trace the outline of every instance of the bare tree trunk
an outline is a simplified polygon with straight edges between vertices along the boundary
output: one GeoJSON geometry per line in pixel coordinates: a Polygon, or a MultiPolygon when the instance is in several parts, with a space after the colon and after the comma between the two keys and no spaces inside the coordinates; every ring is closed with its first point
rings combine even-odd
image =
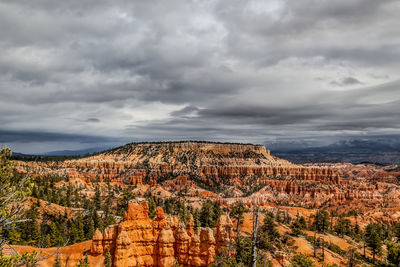
{"type": "Polygon", "coordinates": [[[317,254],[316,251],[316,232],[314,232],[314,244],[313,242],[314,250],[314,257],[318,256],[315,254],[317,254]]]}
{"type": "Polygon", "coordinates": [[[366,256],[366,243],[364,240],[363,245],[364,245],[363,249],[364,259],[366,256]]]}
{"type": "Polygon", "coordinates": [[[325,257],[324,252],[324,239],[322,239],[324,238],[320,239],[322,243],[322,258],[324,262],[324,255],[325,257]]]}
{"type": "Polygon", "coordinates": [[[256,241],[257,237],[258,221],[259,211],[259,207],[258,200],[256,206],[253,210],[253,226],[252,245],[252,267],[256,267],[257,265],[257,254],[256,241]]]}
{"type": "Polygon", "coordinates": [[[240,214],[238,214],[237,219],[237,229],[236,230],[237,234],[236,238],[237,236],[237,244],[238,244],[240,236],[239,226],[240,224],[240,214]]]}

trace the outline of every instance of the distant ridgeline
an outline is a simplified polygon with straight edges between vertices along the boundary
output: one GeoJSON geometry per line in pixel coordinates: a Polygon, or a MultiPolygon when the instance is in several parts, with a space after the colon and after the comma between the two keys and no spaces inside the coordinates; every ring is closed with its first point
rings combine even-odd
{"type": "Polygon", "coordinates": [[[353,140],[354,141],[340,142],[326,146],[295,149],[292,150],[288,149],[276,149],[272,150],[272,153],[277,156],[298,164],[307,163],[335,163],[339,162],[356,163],[362,163],[364,162],[381,164],[385,165],[400,164],[400,140],[396,142],[367,141],[353,140]]]}

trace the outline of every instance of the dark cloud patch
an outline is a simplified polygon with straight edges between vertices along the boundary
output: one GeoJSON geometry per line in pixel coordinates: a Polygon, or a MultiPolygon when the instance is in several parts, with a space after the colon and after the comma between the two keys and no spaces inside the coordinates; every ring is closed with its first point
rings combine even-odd
{"type": "Polygon", "coordinates": [[[339,81],[333,81],[329,83],[336,86],[344,86],[355,85],[359,85],[363,83],[359,81],[359,80],[353,77],[346,77],[339,81]]]}
{"type": "Polygon", "coordinates": [[[5,143],[19,143],[42,142],[70,142],[87,143],[114,142],[119,141],[118,138],[105,137],[92,135],[87,135],[71,134],[50,132],[30,131],[20,131],[4,130],[0,130],[0,142],[5,143]]]}
{"type": "Polygon", "coordinates": [[[290,107],[271,107],[238,105],[236,106],[221,107],[212,109],[203,109],[199,111],[199,115],[206,118],[216,118],[225,119],[229,121],[235,120],[238,121],[250,123],[270,125],[282,125],[298,123],[299,124],[311,121],[314,119],[321,118],[329,114],[320,107],[308,107],[304,106],[290,107]]]}
{"type": "Polygon", "coordinates": [[[96,118],[89,118],[85,121],[88,122],[92,122],[97,123],[101,121],[100,119],[96,118]]]}
{"type": "Polygon", "coordinates": [[[218,1],[183,1],[73,0],[56,3],[50,0],[30,1],[26,0],[0,1],[0,113],[0,123],[3,127],[3,142],[74,142],[79,144],[92,138],[98,142],[107,142],[93,133],[129,140],[137,138],[148,139],[209,139],[251,142],[281,136],[295,138],[299,136],[359,134],[384,134],[400,131],[398,118],[400,53],[399,44],[400,27],[398,17],[400,6],[399,1],[353,0],[323,1],[303,0],[290,2],[281,0],[218,1]]]}

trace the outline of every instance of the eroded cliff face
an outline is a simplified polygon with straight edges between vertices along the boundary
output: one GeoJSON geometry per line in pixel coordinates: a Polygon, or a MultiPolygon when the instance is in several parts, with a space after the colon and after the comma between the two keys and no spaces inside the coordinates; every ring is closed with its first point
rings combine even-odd
{"type": "Polygon", "coordinates": [[[187,225],[179,221],[177,217],[171,216],[167,216],[160,207],[157,207],[155,220],[151,220],[148,215],[148,205],[146,201],[138,199],[130,202],[125,217],[125,221],[117,225],[110,226],[102,233],[97,230],[94,234],[90,251],[91,255],[96,256],[104,255],[108,248],[113,257],[114,266],[128,267],[137,266],[156,266],[165,267],[173,266],[175,262],[185,266],[207,266],[214,261],[214,257],[222,247],[227,247],[230,240],[233,236],[233,225],[230,219],[227,215],[222,215],[217,223],[215,234],[211,228],[199,228],[196,232],[193,228],[193,218],[189,219],[187,225]]]}
{"type": "MultiPolygon", "coordinates": [[[[348,164],[330,164],[296,165],[284,160],[272,156],[264,146],[254,145],[212,143],[198,142],[167,142],[165,143],[147,143],[129,144],[91,157],[61,162],[35,163],[20,163],[24,168],[31,167],[38,175],[51,174],[65,175],[69,177],[69,182],[79,187],[89,185],[94,181],[108,181],[112,183],[129,187],[157,187],[166,196],[181,192],[187,197],[215,197],[222,204],[230,205],[233,201],[241,201],[250,205],[256,201],[267,204],[289,205],[318,208],[322,207],[336,209],[345,205],[345,209],[372,209],[377,205],[394,210],[400,207],[398,178],[400,174],[397,166],[381,168],[348,164]]],[[[136,194],[140,195],[143,190],[139,190],[136,194]]]]}
{"type": "Polygon", "coordinates": [[[94,180],[118,182],[130,185],[140,185],[144,183],[161,183],[166,180],[173,179],[181,175],[185,175],[200,186],[228,185],[245,187],[271,177],[291,177],[296,179],[317,180],[327,179],[337,183],[340,178],[329,169],[316,167],[308,168],[292,164],[288,161],[271,156],[269,151],[264,146],[258,145],[227,144],[215,143],[186,142],[174,142],[170,143],[147,143],[131,144],[91,157],[65,161],[61,163],[26,163],[43,173],[50,173],[54,172],[67,174],[70,178],[80,178],[88,182],[94,180]]]}

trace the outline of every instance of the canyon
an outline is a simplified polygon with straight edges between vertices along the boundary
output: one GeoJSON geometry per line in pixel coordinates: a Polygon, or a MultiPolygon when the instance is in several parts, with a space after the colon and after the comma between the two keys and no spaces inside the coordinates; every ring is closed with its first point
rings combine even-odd
{"type": "MultiPolygon", "coordinates": [[[[91,266],[103,266],[105,254],[110,252],[114,266],[173,266],[177,264],[184,266],[209,266],[221,252],[221,248],[228,248],[234,239],[237,222],[227,215],[232,207],[241,202],[249,211],[258,206],[264,213],[283,214],[288,220],[302,216],[311,224],[319,210],[323,209],[347,219],[364,230],[367,224],[377,222],[393,225],[400,219],[400,168],[396,165],[387,166],[371,164],[330,163],[296,164],[274,156],[264,146],[258,145],[186,141],[174,142],[134,143],[85,157],[56,161],[15,161],[19,172],[29,173],[38,179],[61,178],[53,187],[65,192],[71,186],[84,198],[93,199],[97,193],[103,195],[112,188],[118,188],[112,208],[117,208],[116,203],[123,198],[122,189],[133,194],[134,198],[130,200],[125,214],[121,217],[116,216],[117,223],[108,226],[102,231],[96,229],[91,240],[67,246],[60,251],[59,260],[69,266],[74,266],[86,255],[91,266]],[[148,196],[153,196],[161,201],[171,198],[179,198],[194,211],[208,202],[217,204],[224,212],[214,227],[195,227],[192,214],[187,221],[167,213],[160,207],[156,207],[153,220],[149,216],[148,196]]],[[[287,266],[290,249],[268,256],[276,266],[287,266]]],[[[64,208],[32,198],[25,205],[29,206],[36,205],[50,213],[64,208]]],[[[252,229],[251,214],[247,213],[240,231],[243,236],[250,236],[252,229]]],[[[343,264],[345,259],[331,251],[331,263],[343,264]]],[[[65,213],[72,217],[81,212],[89,212],[82,209],[65,208],[65,213]]],[[[354,241],[338,239],[338,245],[347,242],[347,246],[357,247],[354,241]]],[[[296,244],[309,245],[303,238],[293,237],[296,244]]],[[[282,235],[287,235],[289,229],[284,225],[278,225],[282,235]]],[[[43,266],[50,266],[55,261],[52,256],[43,266]]],[[[307,249],[307,253],[312,256],[312,250],[307,249]]],[[[331,223],[337,223],[339,219],[335,218],[331,223]]],[[[42,250],[50,252],[51,248],[42,250]]]]}
{"type": "Polygon", "coordinates": [[[386,167],[364,164],[313,164],[297,165],[273,156],[265,147],[260,145],[232,144],[197,142],[162,142],[158,143],[133,143],[89,157],[59,162],[18,162],[19,168],[32,171],[37,175],[59,175],[67,177],[76,186],[90,186],[94,181],[111,183],[131,188],[140,195],[149,190],[165,195],[181,193],[190,201],[197,201],[203,197],[212,197],[223,205],[230,205],[236,201],[242,201],[249,206],[253,203],[271,204],[317,208],[337,209],[345,205],[348,211],[355,208],[362,211],[367,211],[379,206],[387,212],[395,211],[400,206],[399,193],[399,182],[400,172],[397,165],[386,167]]]}

